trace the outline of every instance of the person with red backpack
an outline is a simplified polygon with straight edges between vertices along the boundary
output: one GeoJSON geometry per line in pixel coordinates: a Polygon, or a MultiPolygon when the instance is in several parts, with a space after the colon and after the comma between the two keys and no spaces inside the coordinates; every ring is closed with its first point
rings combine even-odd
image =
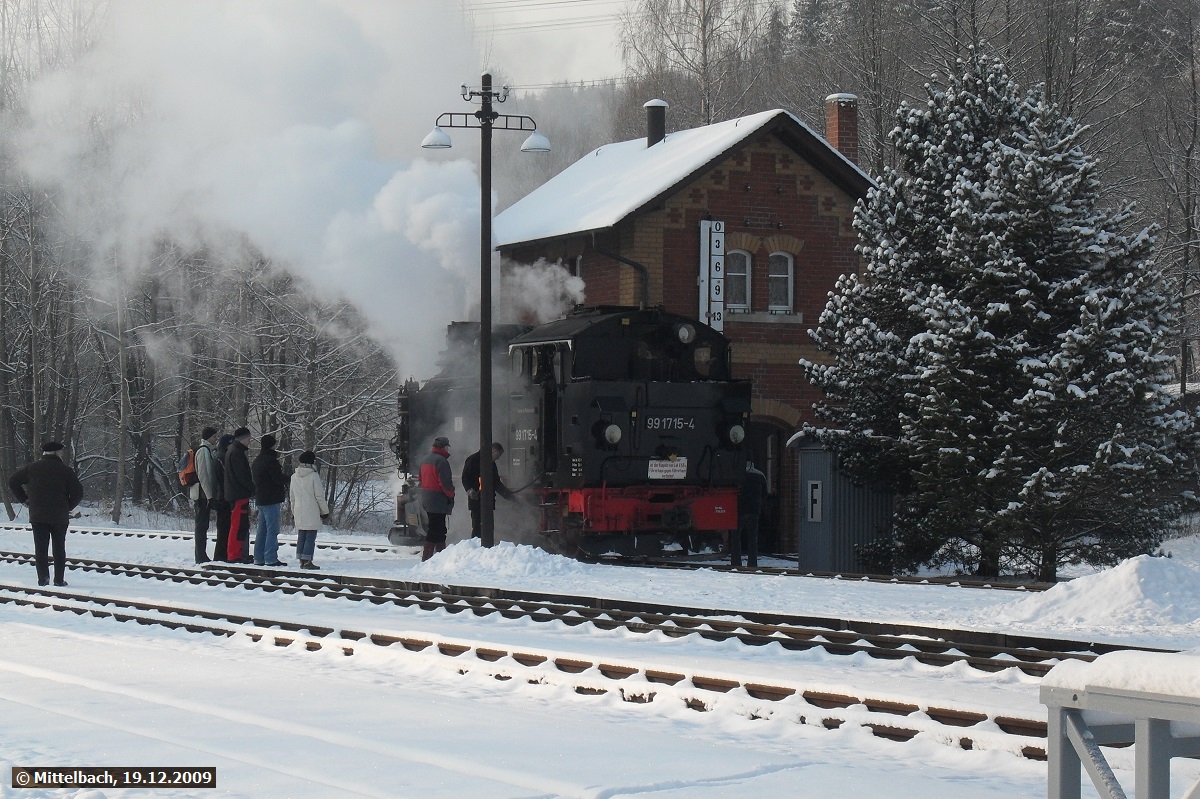
{"type": "Polygon", "coordinates": [[[195,477],[189,488],[189,496],[195,504],[195,523],[194,530],[195,552],[195,564],[203,564],[210,560],[207,553],[207,534],[209,527],[213,499],[216,495],[216,472],[214,448],[218,438],[218,430],[210,425],[202,429],[200,445],[193,451],[192,459],[195,477]]]}

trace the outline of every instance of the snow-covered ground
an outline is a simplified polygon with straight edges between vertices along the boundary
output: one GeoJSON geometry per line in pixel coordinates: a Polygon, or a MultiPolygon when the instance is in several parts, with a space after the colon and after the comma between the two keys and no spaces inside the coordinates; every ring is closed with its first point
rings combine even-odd
{"type": "MultiPolygon", "coordinates": [[[[101,799],[127,795],[285,797],[373,796],[600,797],[711,797],[873,794],[927,799],[1044,796],[1046,766],[1003,750],[964,751],[922,735],[907,744],[885,740],[852,723],[835,730],[800,721],[802,702],[753,700],[744,690],[715,696],[708,712],[696,712],[659,685],[656,701],[640,704],[580,693],[552,667],[487,670],[428,651],[357,644],[351,658],[332,645],[313,652],[240,636],[224,638],[0,603],[0,797],[101,799]],[[136,793],[108,788],[22,789],[10,787],[12,766],[216,766],[217,789],[166,788],[136,793]]],[[[423,565],[411,547],[372,551],[319,548],[316,559],[326,573],[629,598],[698,607],[901,621],[1193,649],[1200,633],[1200,545],[1186,538],[1166,545],[1173,558],[1139,558],[1036,594],[984,590],[588,565],[505,543],[489,550],[461,541],[423,565]]],[[[864,697],[870,696],[1042,719],[1037,680],[1014,669],[996,673],[785,649],[576,626],[147,580],[78,571],[69,574],[70,593],[166,603],[321,625],[651,666],[716,677],[728,676],[864,697]]],[[[116,537],[71,533],[68,555],[190,567],[190,540],[116,537]]],[[[1183,797],[1200,777],[1200,762],[1176,760],[1172,796],[1183,797]]],[[[32,566],[0,563],[0,585],[35,585],[32,566]]],[[[28,532],[0,530],[0,551],[32,551],[28,532]]],[[[381,537],[323,533],[317,542],[387,543],[381,537]]],[[[1123,781],[1132,785],[1131,754],[1116,749],[1112,758],[1123,781]]],[[[148,518],[124,526],[161,526],[148,518]]]]}

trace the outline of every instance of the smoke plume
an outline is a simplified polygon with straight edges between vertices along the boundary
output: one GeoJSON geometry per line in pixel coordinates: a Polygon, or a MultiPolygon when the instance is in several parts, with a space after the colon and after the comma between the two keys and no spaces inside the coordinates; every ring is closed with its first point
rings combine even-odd
{"type": "Polygon", "coordinates": [[[94,259],[132,270],[147,269],[153,244],[165,238],[222,249],[246,242],[320,292],[342,296],[359,308],[404,373],[429,375],[447,321],[464,317],[478,293],[479,183],[464,134],[458,159],[433,162],[422,158],[419,143],[441,111],[472,111],[459,95],[459,84],[479,81],[471,31],[456,4],[418,0],[256,0],[111,0],[93,45],[74,61],[41,77],[31,88],[26,116],[8,121],[20,166],[31,179],[52,190],[67,225],[90,244],[94,259]]]}

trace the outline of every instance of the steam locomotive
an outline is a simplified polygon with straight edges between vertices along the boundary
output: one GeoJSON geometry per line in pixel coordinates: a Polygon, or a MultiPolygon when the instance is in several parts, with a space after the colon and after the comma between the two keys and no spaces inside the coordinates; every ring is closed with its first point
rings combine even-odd
{"type": "MultiPolygon", "coordinates": [[[[751,406],[749,381],[731,379],[729,341],[711,327],[666,310],[606,306],[577,308],[563,319],[531,328],[501,327],[493,332],[497,358],[508,360],[493,372],[499,377],[492,414],[499,428],[494,438],[506,447],[499,469],[507,485],[535,501],[540,536],[552,548],[572,555],[649,554],[671,541],[696,548],[713,544],[721,531],[737,529],[737,496],[747,457],[743,445],[751,406]]],[[[452,323],[440,375],[421,386],[410,380],[400,392],[397,436],[393,443],[403,472],[413,470],[435,435],[447,434],[469,445],[478,440],[477,324],[452,323]]],[[[404,502],[411,525],[414,502],[404,502]]]]}

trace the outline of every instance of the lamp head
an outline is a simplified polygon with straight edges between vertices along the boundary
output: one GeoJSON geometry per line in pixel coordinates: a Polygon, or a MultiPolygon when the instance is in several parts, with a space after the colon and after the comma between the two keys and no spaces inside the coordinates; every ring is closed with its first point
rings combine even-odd
{"type": "Polygon", "coordinates": [[[421,144],[421,147],[427,149],[449,149],[452,145],[451,140],[447,133],[437,125],[433,129],[424,139],[421,144]]]}
{"type": "Polygon", "coordinates": [[[539,153],[551,151],[551,145],[548,139],[542,134],[535,129],[521,146],[521,151],[539,153]]]}

